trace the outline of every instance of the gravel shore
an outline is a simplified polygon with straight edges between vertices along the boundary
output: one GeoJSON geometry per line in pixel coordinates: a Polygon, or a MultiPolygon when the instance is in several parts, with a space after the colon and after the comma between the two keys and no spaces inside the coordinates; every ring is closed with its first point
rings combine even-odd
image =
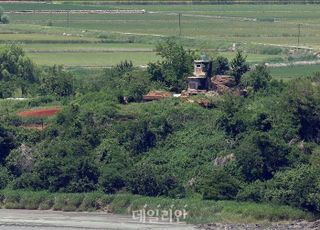
{"type": "Polygon", "coordinates": [[[319,230],[320,228],[320,220],[318,220],[313,222],[301,221],[297,221],[290,223],[281,223],[259,224],[228,224],[220,223],[204,224],[199,226],[199,230],[285,230],[289,229],[302,230],[319,230]]]}

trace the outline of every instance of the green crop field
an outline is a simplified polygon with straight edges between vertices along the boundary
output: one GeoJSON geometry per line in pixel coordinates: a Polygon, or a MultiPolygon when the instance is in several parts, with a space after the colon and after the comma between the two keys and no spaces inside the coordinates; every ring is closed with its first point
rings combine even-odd
{"type": "MultiPolygon", "coordinates": [[[[234,53],[229,51],[233,45],[245,51],[248,56],[248,61],[252,63],[267,62],[287,62],[289,52],[294,46],[307,47],[315,49],[309,53],[317,51],[320,47],[319,39],[320,35],[320,5],[158,5],[102,5],[84,4],[78,3],[41,4],[33,3],[0,3],[10,17],[11,23],[7,25],[0,25],[0,43],[4,44],[13,42],[20,43],[35,62],[41,65],[63,64],[69,66],[111,66],[125,59],[131,59],[135,65],[146,65],[148,62],[158,60],[154,51],[155,44],[166,37],[176,37],[185,47],[216,55],[220,54],[232,59],[234,53]],[[145,14],[111,14],[57,13],[56,10],[116,10],[145,10],[145,14]],[[24,10],[37,10],[31,13],[20,12],[24,10]],[[298,44],[298,24],[300,24],[300,35],[298,44]],[[38,10],[49,10],[50,12],[43,13],[38,10]],[[179,29],[179,12],[181,16],[180,27],[179,29]]],[[[274,73],[278,76],[283,72],[279,71],[274,73]]]]}
{"type": "Polygon", "coordinates": [[[308,65],[306,66],[290,66],[286,67],[270,68],[271,75],[275,78],[279,79],[288,80],[300,77],[307,77],[317,72],[320,72],[320,65],[308,65]]]}

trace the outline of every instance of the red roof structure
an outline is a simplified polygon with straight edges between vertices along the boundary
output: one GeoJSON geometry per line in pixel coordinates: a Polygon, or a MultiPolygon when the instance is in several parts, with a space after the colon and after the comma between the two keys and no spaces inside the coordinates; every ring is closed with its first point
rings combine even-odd
{"type": "Polygon", "coordinates": [[[159,100],[166,98],[173,97],[173,94],[169,92],[163,91],[150,91],[149,93],[143,96],[144,101],[148,101],[159,100]]]}

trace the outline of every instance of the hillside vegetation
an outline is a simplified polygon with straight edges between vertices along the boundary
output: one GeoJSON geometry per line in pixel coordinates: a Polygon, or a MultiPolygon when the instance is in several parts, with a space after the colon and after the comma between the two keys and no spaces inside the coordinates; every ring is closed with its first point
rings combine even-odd
{"type": "Polygon", "coordinates": [[[0,98],[20,96],[28,100],[0,100],[0,164],[0,189],[12,190],[42,191],[56,193],[82,193],[97,192],[109,194],[127,193],[155,197],[167,197],[177,199],[199,197],[204,200],[228,200],[287,205],[311,212],[316,215],[320,213],[320,146],[320,85],[319,74],[286,82],[273,80],[265,66],[259,66],[249,71],[245,56],[240,52],[230,61],[222,57],[214,58],[214,73],[224,74],[229,73],[237,79],[235,89],[246,89],[249,94],[245,97],[232,93],[208,98],[196,96],[193,100],[209,100],[213,105],[211,109],[177,98],[173,98],[146,103],[142,102],[142,96],[150,90],[158,89],[180,92],[186,87],[186,76],[192,72],[192,60],[198,57],[196,53],[185,49],[171,39],[155,47],[160,61],[150,63],[147,70],[136,69],[130,61],[124,61],[100,74],[80,78],[58,66],[44,68],[36,65],[25,54],[21,47],[15,45],[7,46],[0,51],[0,98]],[[62,106],[63,110],[54,117],[30,118],[19,117],[16,113],[29,108],[57,106],[62,106]],[[46,128],[41,130],[27,128],[29,124],[44,123],[46,128]]]}

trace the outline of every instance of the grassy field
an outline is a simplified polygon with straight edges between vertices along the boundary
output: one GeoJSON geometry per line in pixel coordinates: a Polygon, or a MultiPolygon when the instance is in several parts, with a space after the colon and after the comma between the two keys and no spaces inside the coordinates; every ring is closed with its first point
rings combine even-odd
{"type": "Polygon", "coordinates": [[[37,63],[41,65],[52,65],[57,64],[69,66],[99,66],[101,67],[106,66],[110,66],[115,65],[119,63],[123,60],[133,60],[133,64],[137,66],[144,65],[150,61],[156,61],[157,59],[155,53],[149,52],[110,52],[106,53],[96,52],[79,52],[77,53],[30,53],[29,56],[37,63]]]}
{"type": "Polygon", "coordinates": [[[197,198],[181,199],[173,199],[161,197],[146,197],[135,195],[125,194],[117,194],[109,195],[98,192],[82,194],[62,193],[51,193],[44,191],[37,192],[16,190],[0,190],[0,206],[4,208],[15,209],[35,209],[46,210],[50,209],[68,211],[84,211],[107,210],[112,213],[125,214],[131,214],[132,210],[141,210],[146,203],[148,205],[147,209],[154,209],[167,210],[170,208],[180,210],[185,209],[188,213],[186,220],[189,223],[228,222],[244,223],[257,222],[267,223],[270,221],[283,221],[301,219],[313,219],[312,214],[288,206],[284,206],[269,204],[259,204],[251,202],[217,201],[202,200],[197,198]]]}
{"type": "MultiPolygon", "coordinates": [[[[300,46],[310,47],[316,50],[320,48],[319,40],[320,36],[320,20],[319,15],[320,5],[109,5],[72,4],[0,3],[10,16],[11,24],[7,25],[0,25],[0,43],[7,43],[14,42],[22,44],[28,54],[40,65],[64,64],[70,66],[111,66],[125,59],[131,59],[135,65],[146,65],[148,62],[158,60],[153,50],[156,43],[167,37],[176,37],[185,47],[218,55],[218,50],[221,55],[232,58],[234,54],[228,51],[234,44],[248,54],[248,61],[252,63],[267,62],[282,62],[287,60],[288,51],[298,44],[298,24],[301,24],[300,46]],[[81,10],[97,9],[146,9],[146,14],[69,14],[65,13],[55,14],[54,10],[81,10]],[[13,13],[20,10],[53,10],[52,13],[46,14],[37,12],[33,13],[13,13]],[[280,45],[280,52],[273,53],[263,51],[280,45]],[[181,37],[180,35],[178,15],[181,12],[181,37]]],[[[287,72],[279,70],[275,74],[278,78],[287,72]]]]}

